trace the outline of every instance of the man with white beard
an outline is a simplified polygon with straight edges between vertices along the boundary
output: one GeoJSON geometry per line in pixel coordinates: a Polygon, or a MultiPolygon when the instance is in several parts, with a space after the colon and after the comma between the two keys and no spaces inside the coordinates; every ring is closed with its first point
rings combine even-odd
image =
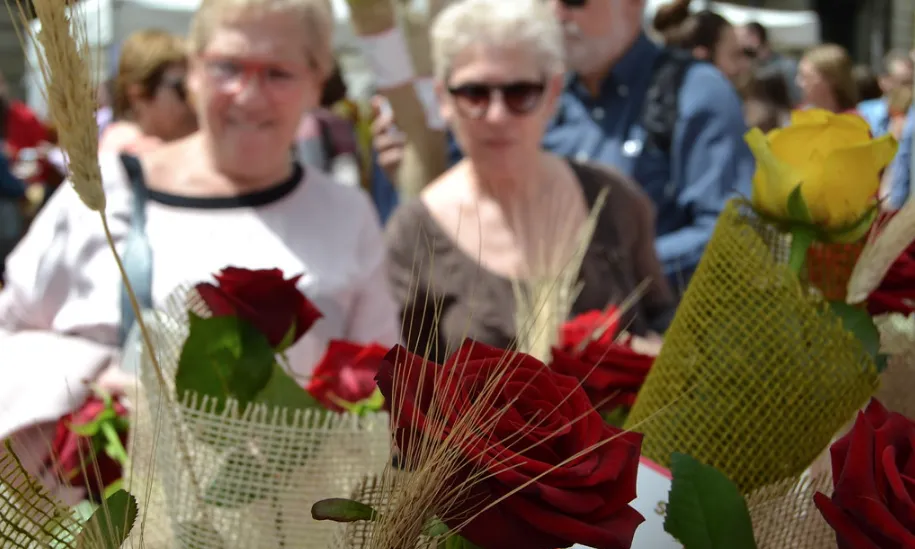
{"type": "MultiPolygon", "coordinates": [[[[689,55],[668,50],[650,41],[641,28],[645,0],[548,0],[565,27],[569,74],[557,113],[545,135],[544,146],[555,154],[611,166],[635,179],[652,198],[657,210],[657,252],[674,287],[683,290],[695,269],[726,201],[737,193],[749,196],[755,162],[742,137],[746,130],[740,100],[730,82],[711,64],[694,61],[689,55]]],[[[402,137],[388,130],[392,123],[389,117],[375,121],[375,143],[381,164],[389,174],[401,158],[402,137]]],[[[460,158],[460,151],[454,146],[453,162],[460,158]]]]}

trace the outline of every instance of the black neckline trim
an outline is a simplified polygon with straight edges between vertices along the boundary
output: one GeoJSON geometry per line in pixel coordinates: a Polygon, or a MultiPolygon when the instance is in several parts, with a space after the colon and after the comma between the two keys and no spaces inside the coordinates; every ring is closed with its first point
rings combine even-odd
{"type": "Polygon", "coordinates": [[[158,191],[148,190],[148,199],[170,207],[200,209],[222,209],[245,208],[264,206],[280,200],[284,198],[297,188],[304,179],[305,170],[297,161],[293,167],[293,171],[290,177],[267,189],[239,195],[226,197],[196,197],[179,195],[158,191]]]}

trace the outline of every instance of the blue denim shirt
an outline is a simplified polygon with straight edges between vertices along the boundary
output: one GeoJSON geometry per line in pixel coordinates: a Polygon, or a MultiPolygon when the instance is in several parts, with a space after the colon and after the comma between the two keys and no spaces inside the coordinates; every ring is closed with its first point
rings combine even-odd
{"type": "Polygon", "coordinates": [[[909,199],[911,183],[911,168],[913,141],[913,134],[915,134],[915,106],[909,110],[900,141],[897,154],[890,168],[890,187],[888,200],[891,207],[895,209],[901,208],[904,203],[909,199]]]}
{"type": "Polygon", "coordinates": [[[856,109],[859,115],[867,121],[874,137],[879,137],[888,133],[890,128],[890,121],[889,104],[885,98],[878,98],[865,101],[859,103],[856,109]]]}
{"type": "MultiPolygon", "coordinates": [[[[669,154],[653,146],[645,146],[646,134],[640,123],[643,104],[661,48],[642,35],[606,78],[597,97],[592,96],[573,75],[569,78],[555,118],[547,129],[543,144],[550,152],[584,161],[591,161],[611,166],[635,179],[654,201],[657,215],[657,233],[656,248],[666,274],[676,288],[685,285],[698,263],[726,201],[737,194],[749,196],[756,163],[743,137],[747,129],[738,95],[728,80],[712,65],[698,62],[687,70],[679,95],[679,114],[669,154]]],[[[460,150],[452,146],[452,160],[460,159],[460,150]]]]}

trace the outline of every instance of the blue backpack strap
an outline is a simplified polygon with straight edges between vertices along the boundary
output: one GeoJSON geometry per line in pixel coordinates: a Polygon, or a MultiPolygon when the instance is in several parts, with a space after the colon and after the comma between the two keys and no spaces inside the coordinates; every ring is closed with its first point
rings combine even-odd
{"type": "MultiPolygon", "coordinates": [[[[153,256],[146,232],[148,190],[145,184],[141,165],[136,157],[123,154],[120,157],[132,189],[132,204],[129,230],[126,244],[122,259],[124,267],[141,309],[152,308],[152,264],[153,256]]],[[[122,284],[120,297],[121,321],[119,332],[119,344],[122,348],[136,319],[125,284],[122,284]]]]}

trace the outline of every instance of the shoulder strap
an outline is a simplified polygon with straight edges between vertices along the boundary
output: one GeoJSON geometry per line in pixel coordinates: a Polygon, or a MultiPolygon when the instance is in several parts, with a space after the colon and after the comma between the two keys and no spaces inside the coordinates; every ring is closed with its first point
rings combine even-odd
{"type": "Polygon", "coordinates": [[[654,145],[666,153],[670,150],[674,132],[679,113],[679,94],[686,72],[696,61],[689,52],[677,49],[664,49],[656,61],[642,112],[641,121],[648,135],[648,142],[654,145]]]}
{"type": "Polygon", "coordinates": [[[331,161],[339,154],[329,122],[323,116],[318,116],[317,119],[320,131],[320,136],[324,151],[325,171],[330,170],[331,161]]]}
{"type": "MultiPolygon", "coordinates": [[[[141,309],[152,308],[152,252],[146,233],[148,190],[145,184],[142,168],[137,158],[123,153],[120,157],[132,189],[132,206],[130,216],[130,226],[122,259],[127,276],[141,309]]],[[[121,323],[119,331],[119,344],[123,346],[136,319],[129,295],[124,284],[122,284],[120,300],[121,314],[121,323]]]]}

